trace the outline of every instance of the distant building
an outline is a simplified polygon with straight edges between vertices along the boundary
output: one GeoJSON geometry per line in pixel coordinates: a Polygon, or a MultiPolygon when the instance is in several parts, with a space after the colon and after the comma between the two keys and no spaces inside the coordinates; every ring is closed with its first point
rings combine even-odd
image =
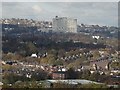
{"type": "Polygon", "coordinates": [[[66,78],[66,73],[61,71],[57,71],[59,72],[53,72],[52,75],[52,79],[61,79],[61,80],[66,78]]]}
{"type": "Polygon", "coordinates": [[[107,60],[100,60],[92,61],[90,62],[90,66],[93,67],[94,70],[99,70],[100,69],[105,70],[109,70],[109,65],[111,61],[106,59],[107,60]]]}
{"type": "Polygon", "coordinates": [[[93,39],[97,39],[97,40],[101,37],[99,36],[92,36],[93,39]]]}
{"type": "Polygon", "coordinates": [[[52,32],[52,27],[48,27],[44,28],[38,29],[38,31],[49,33],[52,32]]]}
{"type": "Polygon", "coordinates": [[[32,54],[31,57],[36,58],[37,58],[37,54],[32,54]]]}
{"type": "Polygon", "coordinates": [[[61,17],[55,16],[57,17],[53,18],[53,31],[56,32],[65,32],[63,33],[69,32],[76,33],[77,31],[77,19],[70,18],[66,17],[61,17]]]}

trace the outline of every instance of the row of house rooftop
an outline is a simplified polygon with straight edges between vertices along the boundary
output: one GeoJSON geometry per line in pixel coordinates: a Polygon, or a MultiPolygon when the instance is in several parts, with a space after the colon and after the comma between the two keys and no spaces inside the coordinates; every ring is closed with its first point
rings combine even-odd
{"type": "MultiPolygon", "coordinates": [[[[14,64],[11,64],[18,67],[20,69],[15,69],[9,70],[7,71],[3,70],[3,74],[5,72],[18,74],[19,75],[26,75],[26,77],[31,78],[32,73],[35,72],[39,74],[39,70],[42,70],[49,73],[51,76],[52,74],[52,79],[65,79],[66,77],[65,78],[66,73],[68,70],[68,68],[64,66],[60,65],[59,66],[57,65],[46,65],[32,64],[28,64],[20,62],[14,62],[14,64]]],[[[81,66],[78,68],[73,69],[77,72],[80,72],[86,70],[90,70],[90,72],[91,74],[97,71],[98,73],[98,70],[100,74],[104,74],[102,73],[108,74],[108,72],[110,71],[112,73],[109,73],[110,75],[114,75],[116,73],[120,73],[120,70],[112,70],[108,70],[108,66],[105,65],[109,63],[107,60],[102,61],[104,62],[98,62],[104,64],[103,66],[105,66],[104,69],[105,70],[102,70],[98,69],[96,62],[90,64],[92,65],[88,66],[81,66]]],[[[8,64],[8,62],[2,62],[3,65],[8,64]]]]}

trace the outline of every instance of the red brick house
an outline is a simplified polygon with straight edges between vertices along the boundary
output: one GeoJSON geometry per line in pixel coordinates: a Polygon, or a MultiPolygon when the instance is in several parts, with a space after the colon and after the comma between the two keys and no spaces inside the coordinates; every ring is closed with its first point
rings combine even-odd
{"type": "Polygon", "coordinates": [[[66,77],[66,72],[58,71],[57,72],[53,72],[52,75],[52,79],[65,79],[66,77]]]}

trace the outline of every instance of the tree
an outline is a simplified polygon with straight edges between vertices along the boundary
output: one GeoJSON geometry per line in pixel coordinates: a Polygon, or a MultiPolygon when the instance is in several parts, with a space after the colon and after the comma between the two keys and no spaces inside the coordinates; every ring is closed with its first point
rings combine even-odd
{"type": "Polygon", "coordinates": [[[98,81],[100,77],[100,74],[98,72],[94,72],[94,73],[90,75],[89,79],[93,81],[98,81]]]}
{"type": "Polygon", "coordinates": [[[40,62],[41,63],[48,64],[52,65],[55,64],[56,59],[55,59],[54,55],[50,54],[48,55],[47,56],[47,57],[41,59],[40,62]]]}
{"type": "Polygon", "coordinates": [[[31,55],[33,53],[38,53],[38,49],[32,42],[28,42],[26,45],[26,52],[27,50],[26,54],[28,55],[31,55]]]}
{"type": "Polygon", "coordinates": [[[32,77],[30,78],[36,81],[44,80],[48,78],[48,73],[42,70],[38,70],[34,72],[32,72],[32,77]]]}
{"type": "Polygon", "coordinates": [[[64,57],[65,55],[65,50],[64,49],[60,49],[58,52],[59,57],[64,57]]]}
{"type": "Polygon", "coordinates": [[[67,71],[66,76],[67,74],[67,79],[75,79],[79,76],[77,76],[77,72],[72,68],[71,68],[67,71]]]}
{"type": "Polygon", "coordinates": [[[119,69],[120,67],[120,62],[119,61],[117,62],[113,62],[110,64],[111,68],[119,69]]]}
{"type": "Polygon", "coordinates": [[[63,65],[63,62],[60,60],[56,60],[54,64],[57,65],[63,65]]]}
{"type": "Polygon", "coordinates": [[[99,52],[97,51],[96,50],[93,54],[93,58],[96,59],[98,59],[100,56],[99,52]]]}
{"type": "Polygon", "coordinates": [[[2,59],[6,61],[7,60],[18,60],[22,59],[22,56],[19,54],[7,53],[9,54],[3,54],[3,55],[2,59]]]}
{"type": "Polygon", "coordinates": [[[90,73],[90,71],[88,70],[84,70],[82,74],[82,78],[87,79],[89,79],[90,73]]]}
{"type": "Polygon", "coordinates": [[[73,62],[68,64],[67,67],[70,68],[76,68],[80,66],[81,62],[81,61],[82,60],[78,59],[73,62]]]}
{"type": "Polygon", "coordinates": [[[103,88],[106,89],[104,88],[108,88],[107,85],[101,84],[97,84],[92,83],[88,84],[85,84],[79,85],[76,87],[81,88],[101,88],[99,89],[103,88]]]}

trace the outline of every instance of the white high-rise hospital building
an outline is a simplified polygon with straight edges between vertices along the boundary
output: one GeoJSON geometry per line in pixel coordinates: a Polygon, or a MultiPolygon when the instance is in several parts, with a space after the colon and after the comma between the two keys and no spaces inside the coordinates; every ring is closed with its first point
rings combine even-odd
{"type": "Polygon", "coordinates": [[[77,31],[77,19],[70,18],[66,17],[61,17],[55,16],[57,17],[53,18],[53,31],[56,32],[65,32],[63,33],[69,32],[76,33],[77,31]]]}

